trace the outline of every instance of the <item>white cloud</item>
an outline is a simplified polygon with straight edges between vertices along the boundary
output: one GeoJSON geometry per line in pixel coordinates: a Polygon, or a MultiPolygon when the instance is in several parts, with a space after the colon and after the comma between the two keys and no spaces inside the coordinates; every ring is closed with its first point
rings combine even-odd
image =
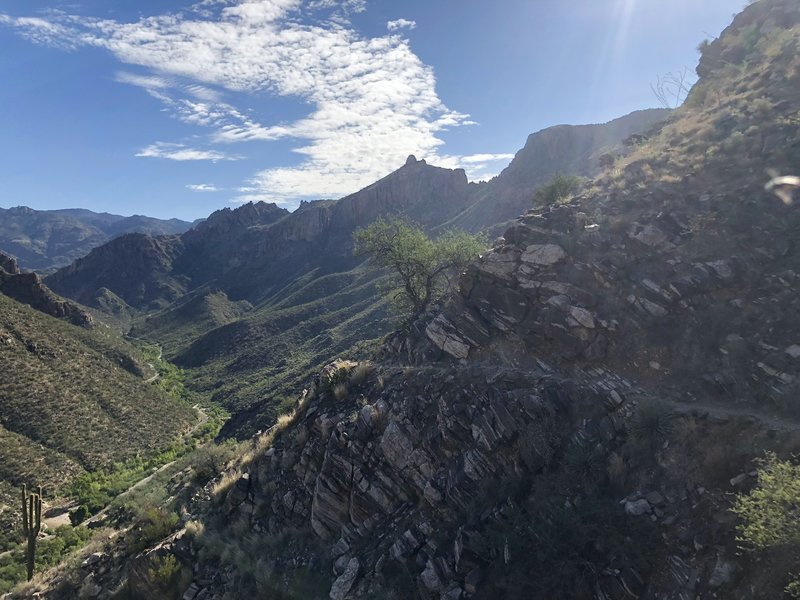
{"type": "Polygon", "coordinates": [[[225,160],[237,160],[237,157],[213,150],[203,150],[188,147],[182,144],[157,142],[144,148],[136,153],[135,157],[160,158],[178,161],[200,161],[205,160],[215,162],[225,160]]]}
{"type": "MultiPolygon", "coordinates": [[[[118,81],[139,86],[163,103],[174,117],[192,125],[210,129],[210,142],[231,144],[240,141],[290,139],[303,159],[298,165],[264,168],[246,183],[274,200],[340,196],[357,190],[401,165],[406,155],[426,156],[435,163],[442,130],[472,123],[465,114],[449,109],[438,97],[433,69],[421,62],[401,36],[363,37],[341,21],[304,23],[301,19],[312,8],[333,10],[345,15],[365,9],[365,0],[319,0],[302,7],[300,0],[257,0],[221,2],[205,0],[193,7],[194,12],[175,13],[143,18],[132,23],[54,14],[46,21],[31,22],[0,15],[2,21],[38,41],[59,45],[90,46],[108,50],[122,63],[145,70],[146,75],[118,74],[118,81]],[[296,98],[310,107],[308,115],[292,122],[261,123],[253,112],[266,95],[296,98]]],[[[223,160],[234,158],[218,150],[200,150],[158,142],[139,152],[137,156],[156,156],[178,160],[223,160]]]]}
{"type": "Polygon", "coordinates": [[[514,154],[508,153],[480,153],[476,154],[463,156],[455,156],[447,155],[432,159],[433,160],[428,162],[434,162],[439,166],[453,169],[460,168],[464,169],[470,181],[487,181],[498,174],[508,163],[514,156],[514,154]]]}
{"type": "Polygon", "coordinates": [[[499,153],[497,154],[477,154],[459,157],[461,162],[467,164],[477,164],[498,161],[509,161],[514,158],[514,154],[508,153],[499,153]]]}
{"type": "Polygon", "coordinates": [[[185,187],[191,191],[200,192],[214,192],[221,191],[219,188],[212,184],[189,184],[185,187]]]}
{"type": "Polygon", "coordinates": [[[174,84],[170,81],[161,77],[145,75],[140,75],[123,71],[119,71],[114,78],[116,82],[137,86],[149,90],[158,90],[169,89],[174,84]]]}
{"type": "Polygon", "coordinates": [[[387,28],[390,32],[394,32],[403,29],[407,29],[411,30],[415,29],[417,25],[416,21],[400,18],[400,19],[388,21],[387,24],[387,28]]]}

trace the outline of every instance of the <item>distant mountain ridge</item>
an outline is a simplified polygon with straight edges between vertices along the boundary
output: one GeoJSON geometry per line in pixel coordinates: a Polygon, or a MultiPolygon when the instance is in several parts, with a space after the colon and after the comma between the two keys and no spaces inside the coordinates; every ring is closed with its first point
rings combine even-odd
{"type": "Polygon", "coordinates": [[[86,254],[93,248],[99,246],[120,235],[134,232],[158,235],[183,233],[194,224],[177,219],[164,220],[140,215],[124,216],[107,213],[98,213],[84,209],[35,210],[25,206],[18,206],[6,209],[0,207],[0,249],[15,257],[23,269],[46,271],[61,267],[86,254]]]}

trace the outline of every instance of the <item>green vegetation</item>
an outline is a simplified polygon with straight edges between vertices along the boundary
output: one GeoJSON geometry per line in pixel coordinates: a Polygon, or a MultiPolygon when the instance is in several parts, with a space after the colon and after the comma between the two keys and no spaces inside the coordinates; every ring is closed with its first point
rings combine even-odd
{"type": "Polygon", "coordinates": [[[540,188],[534,195],[534,200],[536,204],[546,206],[562,203],[569,200],[573,194],[581,185],[583,180],[579,177],[571,175],[556,174],[548,183],[540,188]]]}
{"type": "Polygon", "coordinates": [[[800,544],[800,466],[778,459],[774,453],[769,453],[759,462],[758,477],[758,484],[750,493],[737,496],[733,511],[742,519],[741,534],[741,541],[752,548],[760,550],[775,546],[800,544]]]}
{"type": "Polygon", "coordinates": [[[148,370],[144,359],[135,349],[106,328],[88,331],[47,316],[0,295],[0,339],[3,345],[2,370],[15,376],[0,379],[0,411],[3,415],[4,430],[0,430],[0,456],[25,455],[27,465],[16,473],[8,471],[20,461],[11,459],[0,466],[0,477],[14,484],[47,482],[50,487],[56,488],[85,469],[96,469],[168,444],[195,419],[194,411],[185,403],[170,397],[142,379],[148,370]]]}
{"type": "Polygon", "coordinates": [[[185,583],[181,581],[183,572],[182,568],[176,557],[171,554],[164,556],[158,556],[152,559],[148,574],[150,580],[157,588],[161,590],[163,598],[178,598],[183,590],[187,587],[191,579],[188,579],[185,583]]]}
{"type": "Polygon", "coordinates": [[[443,233],[437,240],[431,240],[421,228],[400,217],[394,217],[386,220],[379,219],[367,227],[354,232],[355,255],[372,257],[380,267],[389,267],[396,276],[394,297],[409,322],[413,322],[437,299],[449,288],[449,275],[463,268],[487,247],[487,241],[482,236],[469,234],[462,231],[453,230],[443,233]]]}
{"type": "Polygon", "coordinates": [[[177,528],[179,518],[176,513],[159,507],[148,507],[143,513],[135,519],[136,526],[132,528],[126,538],[129,550],[133,555],[142,551],[165,538],[177,528]]]}
{"type": "MultiPolygon", "coordinates": [[[[781,549],[784,554],[789,553],[797,560],[800,549],[800,466],[787,461],[782,461],[772,452],[759,461],[757,486],[747,494],[741,494],[736,497],[732,510],[741,519],[739,540],[746,548],[762,551],[770,549],[781,549]]],[[[794,580],[787,585],[786,592],[794,598],[800,598],[800,578],[795,574],[794,580]]]]}
{"type": "MultiPolygon", "coordinates": [[[[75,524],[103,509],[117,496],[128,489],[141,479],[162,466],[193,451],[214,439],[228,416],[225,411],[217,407],[209,406],[203,412],[205,422],[191,431],[189,435],[174,440],[165,448],[156,454],[137,456],[120,463],[115,463],[111,467],[86,473],[76,479],[69,488],[69,495],[75,499],[80,505],[69,515],[75,524]]],[[[201,398],[185,386],[184,371],[162,359],[158,346],[142,346],[142,353],[157,370],[158,378],[153,382],[170,397],[188,403],[201,398]]]]}
{"type": "MultiPolygon", "coordinates": [[[[34,568],[38,573],[58,564],[76,549],[84,546],[91,536],[91,532],[85,527],[73,527],[66,525],[60,527],[39,541],[34,568]]],[[[18,583],[26,580],[26,549],[24,544],[18,544],[8,553],[0,557],[0,594],[8,592],[18,583]]]]}
{"type": "Polygon", "coordinates": [[[0,294],[0,369],[11,376],[0,378],[0,412],[3,416],[0,435],[0,553],[22,541],[19,523],[19,488],[24,484],[31,486],[45,485],[49,497],[57,501],[75,479],[90,471],[113,469],[113,465],[157,453],[171,446],[180,432],[187,429],[196,418],[195,412],[187,403],[168,394],[145,380],[152,372],[144,356],[109,328],[83,329],[41,313],[0,294]]]}
{"type": "Polygon", "coordinates": [[[231,301],[224,291],[209,291],[204,289],[199,292],[189,294],[164,310],[148,316],[143,321],[136,323],[131,333],[137,337],[148,336],[158,340],[168,354],[178,351],[185,343],[187,339],[195,340],[200,338],[207,332],[236,321],[253,309],[248,301],[231,301]]]}

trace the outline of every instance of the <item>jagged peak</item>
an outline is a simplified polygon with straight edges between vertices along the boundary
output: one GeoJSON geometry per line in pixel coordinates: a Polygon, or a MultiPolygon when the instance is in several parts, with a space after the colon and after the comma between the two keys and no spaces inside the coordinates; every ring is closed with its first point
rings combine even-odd
{"type": "Polygon", "coordinates": [[[266,224],[271,223],[289,212],[285,209],[280,207],[275,203],[268,203],[263,201],[255,202],[250,201],[234,209],[227,207],[213,212],[207,219],[200,223],[195,228],[196,231],[207,230],[215,227],[223,223],[236,223],[244,226],[258,224],[266,224]]]}

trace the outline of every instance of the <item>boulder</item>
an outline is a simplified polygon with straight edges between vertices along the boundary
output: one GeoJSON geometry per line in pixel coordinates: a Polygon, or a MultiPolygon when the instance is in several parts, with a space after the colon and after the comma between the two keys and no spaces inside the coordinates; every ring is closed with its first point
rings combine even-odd
{"type": "Polygon", "coordinates": [[[334,582],[329,593],[330,600],[344,600],[352,588],[355,581],[358,576],[360,569],[360,563],[358,559],[354,557],[349,560],[344,571],[334,582]]]}
{"type": "Polygon", "coordinates": [[[567,254],[561,246],[554,244],[534,244],[526,247],[526,250],[521,254],[521,262],[539,267],[547,267],[552,266],[560,262],[566,258],[567,254]]]}
{"type": "Polygon", "coordinates": [[[651,512],[651,506],[649,502],[645,499],[640,499],[635,501],[626,501],[624,507],[627,514],[634,516],[641,516],[647,514],[651,512]]]}

